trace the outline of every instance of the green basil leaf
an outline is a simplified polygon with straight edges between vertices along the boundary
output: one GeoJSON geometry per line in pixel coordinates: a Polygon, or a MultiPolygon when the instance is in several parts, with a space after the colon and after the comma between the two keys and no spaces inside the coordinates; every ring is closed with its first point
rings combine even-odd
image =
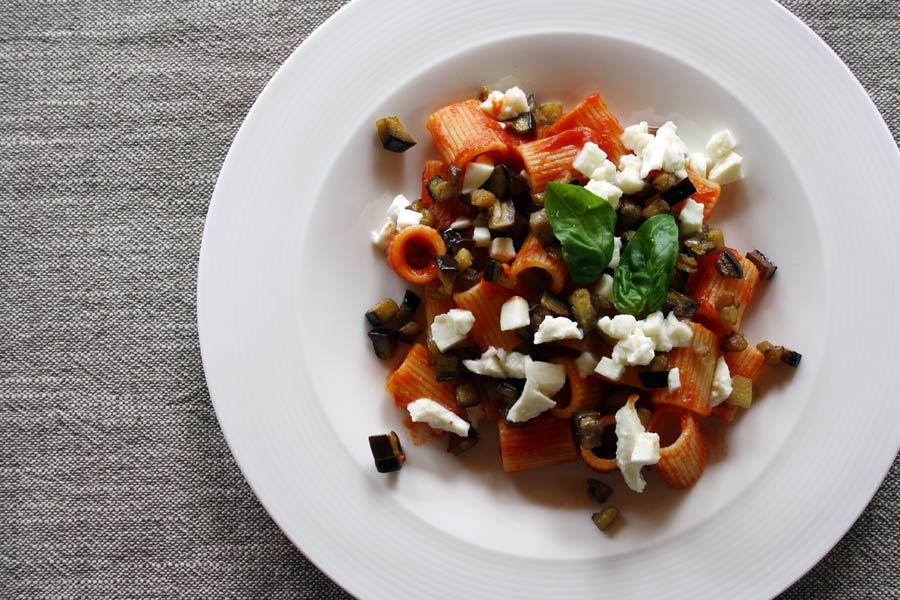
{"type": "Polygon", "coordinates": [[[643,223],[621,253],[620,262],[614,273],[613,294],[613,303],[618,311],[638,316],[642,316],[660,309],[667,296],[668,288],[678,256],[678,226],[671,214],[655,215],[643,223]]]}
{"type": "Polygon", "coordinates": [[[579,186],[567,184],[549,183],[544,194],[544,203],[553,232],[562,244],[563,257],[567,265],[570,277],[579,284],[587,284],[597,279],[608,264],[612,257],[614,246],[614,233],[616,222],[616,213],[612,206],[605,200],[579,186]]]}

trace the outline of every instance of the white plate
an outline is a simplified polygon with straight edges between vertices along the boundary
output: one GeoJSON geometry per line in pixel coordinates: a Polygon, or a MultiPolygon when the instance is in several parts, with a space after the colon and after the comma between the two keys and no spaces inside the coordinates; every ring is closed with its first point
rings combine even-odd
{"type": "Polygon", "coordinates": [[[198,313],[204,367],[222,429],[249,483],[280,527],[307,556],[351,593],[362,598],[473,597],[547,598],[632,597],[758,598],[777,594],[821,558],[857,517],[880,483],[900,444],[897,235],[900,156],[875,107],[838,58],[794,17],[773,2],[559,0],[545,3],[356,0],[329,20],[289,58],[259,97],[227,155],[210,208],[200,258],[198,313]],[[728,187],[716,216],[731,244],[745,251],[757,246],[778,260],[777,278],[761,286],[745,327],[752,339],[780,340],[805,353],[800,370],[767,379],[765,394],[742,419],[713,433],[713,462],[697,486],[684,494],[669,490],[652,474],[648,492],[639,497],[616,485],[615,503],[623,509],[625,524],[608,537],[595,530],[583,486],[588,471],[579,465],[511,476],[502,473],[493,436],[461,461],[445,453],[441,444],[407,448],[410,460],[398,475],[380,476],[373,467],[366,436],[403,427],[383,388],[386,371],[369,349],[361,314],[373,301],[403,288],[367,241],[393,193],[418,197],[421,161],[436,154],[423,127],[428,112],[511,75],[540,98],[572,101],[599,89],[621,121],[674,119],[692,148],[726,125],[736,133],[748,166],[744,182],[728,187]],[[420,143],[404,156],[383,152],[375,138],[373,121],[387,114],[399,114],[420,143]]]}

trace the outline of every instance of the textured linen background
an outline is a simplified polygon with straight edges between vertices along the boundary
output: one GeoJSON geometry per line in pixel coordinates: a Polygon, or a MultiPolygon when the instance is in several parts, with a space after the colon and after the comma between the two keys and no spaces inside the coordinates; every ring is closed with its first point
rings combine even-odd
{"type": "MultiPolygon", "coordinates": [[[[345,594],[295,550],[261,508],[236,467],[220,433],[203,379],[195,323],[195,276],[204,218],[216,177],[233,136],[258,93],[282,61],[319,24],[342,5],[342,1],[237,1],[143,2],[51,0],[44,2],[5,1],[0,8],[0,598],[346,598],[345,594]]],[[[863,516],[830,554],[782,597],[900,599],[900,466],[898,461],[863,516]]],[[[813,27],[850,66],[879,106],[896,139],[900,131],[900,4],[896,1],[787,0],[784,4],[813,27]]]]}

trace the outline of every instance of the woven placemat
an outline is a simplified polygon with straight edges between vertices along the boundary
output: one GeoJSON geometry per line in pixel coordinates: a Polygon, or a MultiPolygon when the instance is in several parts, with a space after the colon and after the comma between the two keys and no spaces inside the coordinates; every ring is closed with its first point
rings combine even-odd
{"type": "MultiPolygon", "coordinates": [[[[0,7],[0,598],[343,598],[348,597],[291,546],[258,503],[236,467],[216,423],[201,368],[195,320],[195,275],[204,217],[216,177],[235,132],[258,93],[285,58],[318,25],[344,3],[340,1],[195,0],[190,2],[123,2],[116,0],[5,1],[0,7]]],[[[875,100],[897,140],[900,129],[900,4],[895,0],[791,0],[784,3],[818,32],[847,62],[875,100]]],[[[900,598],[900,469],[897,464],[865,513],[834,551],[782,597],[791,599],[900,598]]]]}

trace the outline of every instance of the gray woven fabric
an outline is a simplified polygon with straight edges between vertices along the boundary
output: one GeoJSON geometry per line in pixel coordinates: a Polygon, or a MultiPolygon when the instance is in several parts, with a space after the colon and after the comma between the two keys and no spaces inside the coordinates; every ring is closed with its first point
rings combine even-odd
{"type": "MultiPolygon", "coordinates": [[[[118,2],[114,0],[48,0],[44,2],[4,2],[0,8],[0,598],[346,598],[345,594],[294,550],[259,505],[235,465],[217,426],[200,365],[194,307],[196,265],[205,213],[219,167],[243,117],[271,74],[305,36],[343,3],[339,0],[283,2],[269,1],[118,2]]],[[[841,543],[783,598],[900,598],[900,467],[897,462],[871,505],[841,543]]],[[[850,64],[886,117],[896,139],[900,133],[900,5],[895,1],[788,0],[784,3],[807,22],[850,64]]]]}

